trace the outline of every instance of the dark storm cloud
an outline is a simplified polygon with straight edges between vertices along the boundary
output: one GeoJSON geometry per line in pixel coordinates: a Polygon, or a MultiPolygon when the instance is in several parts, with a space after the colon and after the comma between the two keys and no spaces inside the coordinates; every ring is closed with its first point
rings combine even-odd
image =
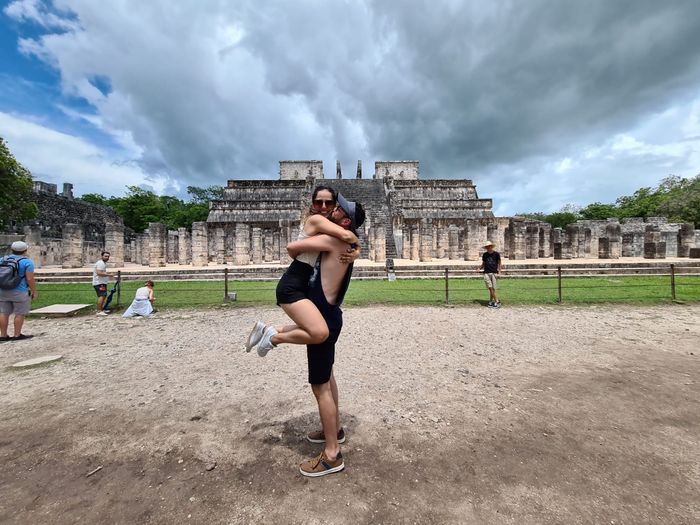
{"type": "MultiPolygon", "coordinates": [[[[334,159],[342,159],[345,177],[354,175],[355,159],[364,159],[367,173],[371,173],[373,160],[420,159],[421,173],[432,178],[473,177],[488,172],[490,181],[505,184],[523,176],[547,177],[545,165],[604,143],[674,105],[691,104],[700,86],[700,7],[695,0],[666,2],[636,0],[467,2],[445,0],[392,2],[301,1],[172,3],[155,1],[96,4],[90,0],[61,0],[61,11],[51,11],[51,4],[32,10],[35,0],[13,2],[16,19],[44,16],[45,36],[21,42],[25,52],[48,62],[60,71],[65,92],[85,98],[96,108],[103,130],[130,136],[144,171],[180,185],[222,184],[227,178],[275,178],[279,159],[324,159],[327,177],[334,173],[334,159]],[[97,77],[110,84],[109,94],[89,84],[97,77]]],[[[598,184],[604,184],[604,167],[596,160],[598,184]]],[[[546,188],[550,182],[542,178],[538,187],[546,188]]]]}

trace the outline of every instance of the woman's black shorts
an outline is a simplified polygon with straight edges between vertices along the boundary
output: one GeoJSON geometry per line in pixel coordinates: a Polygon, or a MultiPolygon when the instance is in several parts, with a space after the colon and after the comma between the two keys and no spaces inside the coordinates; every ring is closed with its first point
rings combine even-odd
{"type": "Polygon", "coordinates": [[[283,275],[278,283],[276,290],[276,296],[277,304],[290,304],[308,297],[309,281],[314,272],[314,268],[305,263],[294,260],[283,275]]]}

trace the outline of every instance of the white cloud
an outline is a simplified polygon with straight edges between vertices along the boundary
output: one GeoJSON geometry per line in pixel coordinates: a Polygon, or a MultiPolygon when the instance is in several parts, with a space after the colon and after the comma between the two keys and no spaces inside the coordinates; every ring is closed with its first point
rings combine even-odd
{"type": "Polygon", "coordinates": [[[32,172],[34,179],[59,184],[73,182],[75,194],[100,193],[106,196],[125,194],[127,185],[139,186],[145,183],[152,187],[157,193],[161,193],[173,183],[167,177],[155,176],[145,173],[141,168],[128,158],[112,156],[110,152],[102,150],[78,137],[59,132],[27,118],[0,112],[0,128],[10,150],[18,161],[32,172]]]}

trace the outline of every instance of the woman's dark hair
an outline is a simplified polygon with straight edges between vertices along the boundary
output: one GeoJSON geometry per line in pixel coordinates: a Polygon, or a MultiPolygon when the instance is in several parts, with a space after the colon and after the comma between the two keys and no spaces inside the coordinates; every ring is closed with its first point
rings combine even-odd
{"type": "Polygon", "coordinates": [[[154,282],[151,280],[147,280],[145,283],[146,286],[154,287],[154,282]]]}
{"type": "Polygon", "coordinates": [[[312,201],[316,199],[318,193],[321,191],[325,190],[330,192],[334,201],[337,201],[337,194],[336,190],[330,187],[321,185],[322,186],[317,186],[314,190],[312,196],[312,201]]]}

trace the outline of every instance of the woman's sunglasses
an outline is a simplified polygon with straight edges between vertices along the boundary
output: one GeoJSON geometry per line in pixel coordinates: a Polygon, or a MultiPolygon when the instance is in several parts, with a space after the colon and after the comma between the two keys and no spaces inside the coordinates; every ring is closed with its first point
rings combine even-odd
{"type": "Polygon", "coordinates": [[[314,198],[313,203],[314,207],[320,208],[324,206],[328,207],[332,207],[335,206],[336,202],[335,200],[315,199],[314,198]]]}

